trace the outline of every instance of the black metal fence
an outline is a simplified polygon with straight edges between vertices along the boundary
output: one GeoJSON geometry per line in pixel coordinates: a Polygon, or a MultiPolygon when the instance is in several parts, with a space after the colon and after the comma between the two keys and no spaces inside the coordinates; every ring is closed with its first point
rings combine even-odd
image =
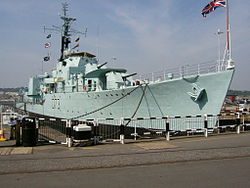
{"type": "Polygon", "coordinates": [[[38,121],[38,140],[41,141],[46,141],[58,143],[61,143],[65,142],[66,138],[66,120],[52,119],[54,118],[47,119],[43,118],[39,118],[38,121]]]}
{"type": "Polygon", "coordinates": [[[117,119],[113,118],[97,119],[87,119],[83,121],[73,120],[67,119],[63,120],[50,118],[38,118],[38,140],[59,143],[72,144],[75,140],[74,126],[85,125],[91,127],[91,137],[93,142],[108,141],[110,140],[124,143],[124,139],[166,138],[168,140],[177,136],[184,136],[199,134],[207,136],[211,133],[219,133],[227,131],[245,131],[250,129],[250,113],[230,113],[232,114],[208,115],[187,116],[183,117],[178,116],[168,117],[134,118],[125,118],[117,119]]]}

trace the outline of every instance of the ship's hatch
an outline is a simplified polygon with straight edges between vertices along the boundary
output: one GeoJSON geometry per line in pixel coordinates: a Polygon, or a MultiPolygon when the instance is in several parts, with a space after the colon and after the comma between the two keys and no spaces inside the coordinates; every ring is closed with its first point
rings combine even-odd
{"type": "Polygon", "coordinates": [[[112,72],[125,73],[128,71],[126,69],[112,68],[107,68],[105,69],[98,69],[90,72],[85,75],[86,78],[91,78],[104,77],[106,73],[112,72]]]}

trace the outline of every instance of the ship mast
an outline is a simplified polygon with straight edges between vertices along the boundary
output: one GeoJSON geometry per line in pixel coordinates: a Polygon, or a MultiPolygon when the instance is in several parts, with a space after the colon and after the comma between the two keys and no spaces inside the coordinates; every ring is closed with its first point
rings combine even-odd
{"type": "Polygon", "coordinates": [[[226,59],[227,61],[227,69],[233,68],[235,66],[231,64],[233,63],[232,57],[231,40],[230,24],[229,9],[229,0],[226,0],[226,32],[227,36],[226,43],[226,47],[224,57],[224,63],[226,59]]]}
{"type": "Polygon", "coordinates": [[[52,28],[46,28],[44,25],[44,32],[47,30],[51,31],[55,31],[61,33],[61,47],[60,61],[64,61],[62,60],[65,59],[66,55],[66,52],[68,52],[70,48],[69,45],[71,42],[71,35],[73,34],[77,34],[84,35],[86,38],[87,28],[86,28],[84,32],[76,30],[71,28],[71,24],[75,21],[76,21],[76,18],[67,17],[69,16],[67,15],[68,9],[68,3],[62,3],[62,7],[63,15],[60,16],[60,17],[63,21],[63,25],[60,27],[53,25],[52,24],[52,28]]]}
{"type": "Polygon", "coordinates": [[[70,32],[70,27],[71,23],[72,23],[77,19],[75,18],[71,18],[67,16],[68,8],[68,4],[66,3],[64,3],[62,4],[63,8],[63,16],[60,16],[60,17],[64,22],[63,26],[62,24],[61,33],[61,53],[60,60],[63,60],[65,58],[64,51],[68,50],[69,49],[69,45],[71,42],[70,35],[71,37],[70,32]]]}

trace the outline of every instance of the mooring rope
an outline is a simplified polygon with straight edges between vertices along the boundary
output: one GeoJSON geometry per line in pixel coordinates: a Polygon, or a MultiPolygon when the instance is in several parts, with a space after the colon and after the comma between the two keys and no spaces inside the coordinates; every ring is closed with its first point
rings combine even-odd
{"type": "Polygon", "coordinates": [[[88,112],[84,114],[71,118],[71,120],[72,120],[84,117],[97,112],[106,108],[114,104],[124,98],[132,93],[137,89],[143,85],[141,83],[140,85],[124,95],[116,100],[102,107],[97,109],[90,112],[88,112]]]}
{"type": "Polygon", "coordinates": [[[148,84],[146,84],[144,90],[143,88],[143,92],[139,102],[133,114],[130,119],[125,125],[126,126],[130,123],[132,118],[134,118],[134,117],[136,114],[140,106],[145,95],[146,90],[148,86],[148,84]]]}
{"type": "MultiPolygon", "coordinates": [[[[143,92],[138,104],[133,114],[130,119],[124,126],[126,126],[130,123],[132,118],[134,118],[134,117],[136,114],[140,106],[145,95],[146,89],[148,86],[148,84],[146,84],[144,90],[143,88],[143,92]]],[[[108,135],[106,136],[112,136],[120,132],[120,128],[117,132],[116,130],[115,132],[108,135]]]]}

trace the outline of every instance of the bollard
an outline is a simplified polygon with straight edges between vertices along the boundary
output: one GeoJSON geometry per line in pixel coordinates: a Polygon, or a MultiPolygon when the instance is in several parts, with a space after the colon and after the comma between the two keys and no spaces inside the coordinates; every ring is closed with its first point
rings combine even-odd
{"type": "Polygon", "coordinates": [[[120,142],[121,144],[125,144],[124,137],[124,135],[120,135],[120,142]]]}
{"type": "Polygon", "coordinates": [[[68,119],[66,122],[66,143],[68,147],[72,147],[72,137],[71,139],[72,133],[72,126],[71,128],[72,123],[71,119],[68,119]]]}
{"type": "Polygon", "coordinates": [[[125,130],[124,121],[125,120],[121,119],[120,126],[120,142],[121,144],[125,144],[124,140],[125,136],[125,130]]]}
{"type": "Polygon", "coordinates": [[[240,134],[240,113],[237,113],[236,124],[236,128],[237,126],[236,130],[237,134],[240,134]]]}
{"type": "Polygon", "coordinates": [[[208,118],[207,114],[204,114],[204,130],[205,130],[204,134],[207,139],[208,136],[208,118]]]}
{"type": "Polygon", "coordinates": [[[170,129],[169,122],[166,121],[166,140],[169,141],[170,141],[170,129]]]}

